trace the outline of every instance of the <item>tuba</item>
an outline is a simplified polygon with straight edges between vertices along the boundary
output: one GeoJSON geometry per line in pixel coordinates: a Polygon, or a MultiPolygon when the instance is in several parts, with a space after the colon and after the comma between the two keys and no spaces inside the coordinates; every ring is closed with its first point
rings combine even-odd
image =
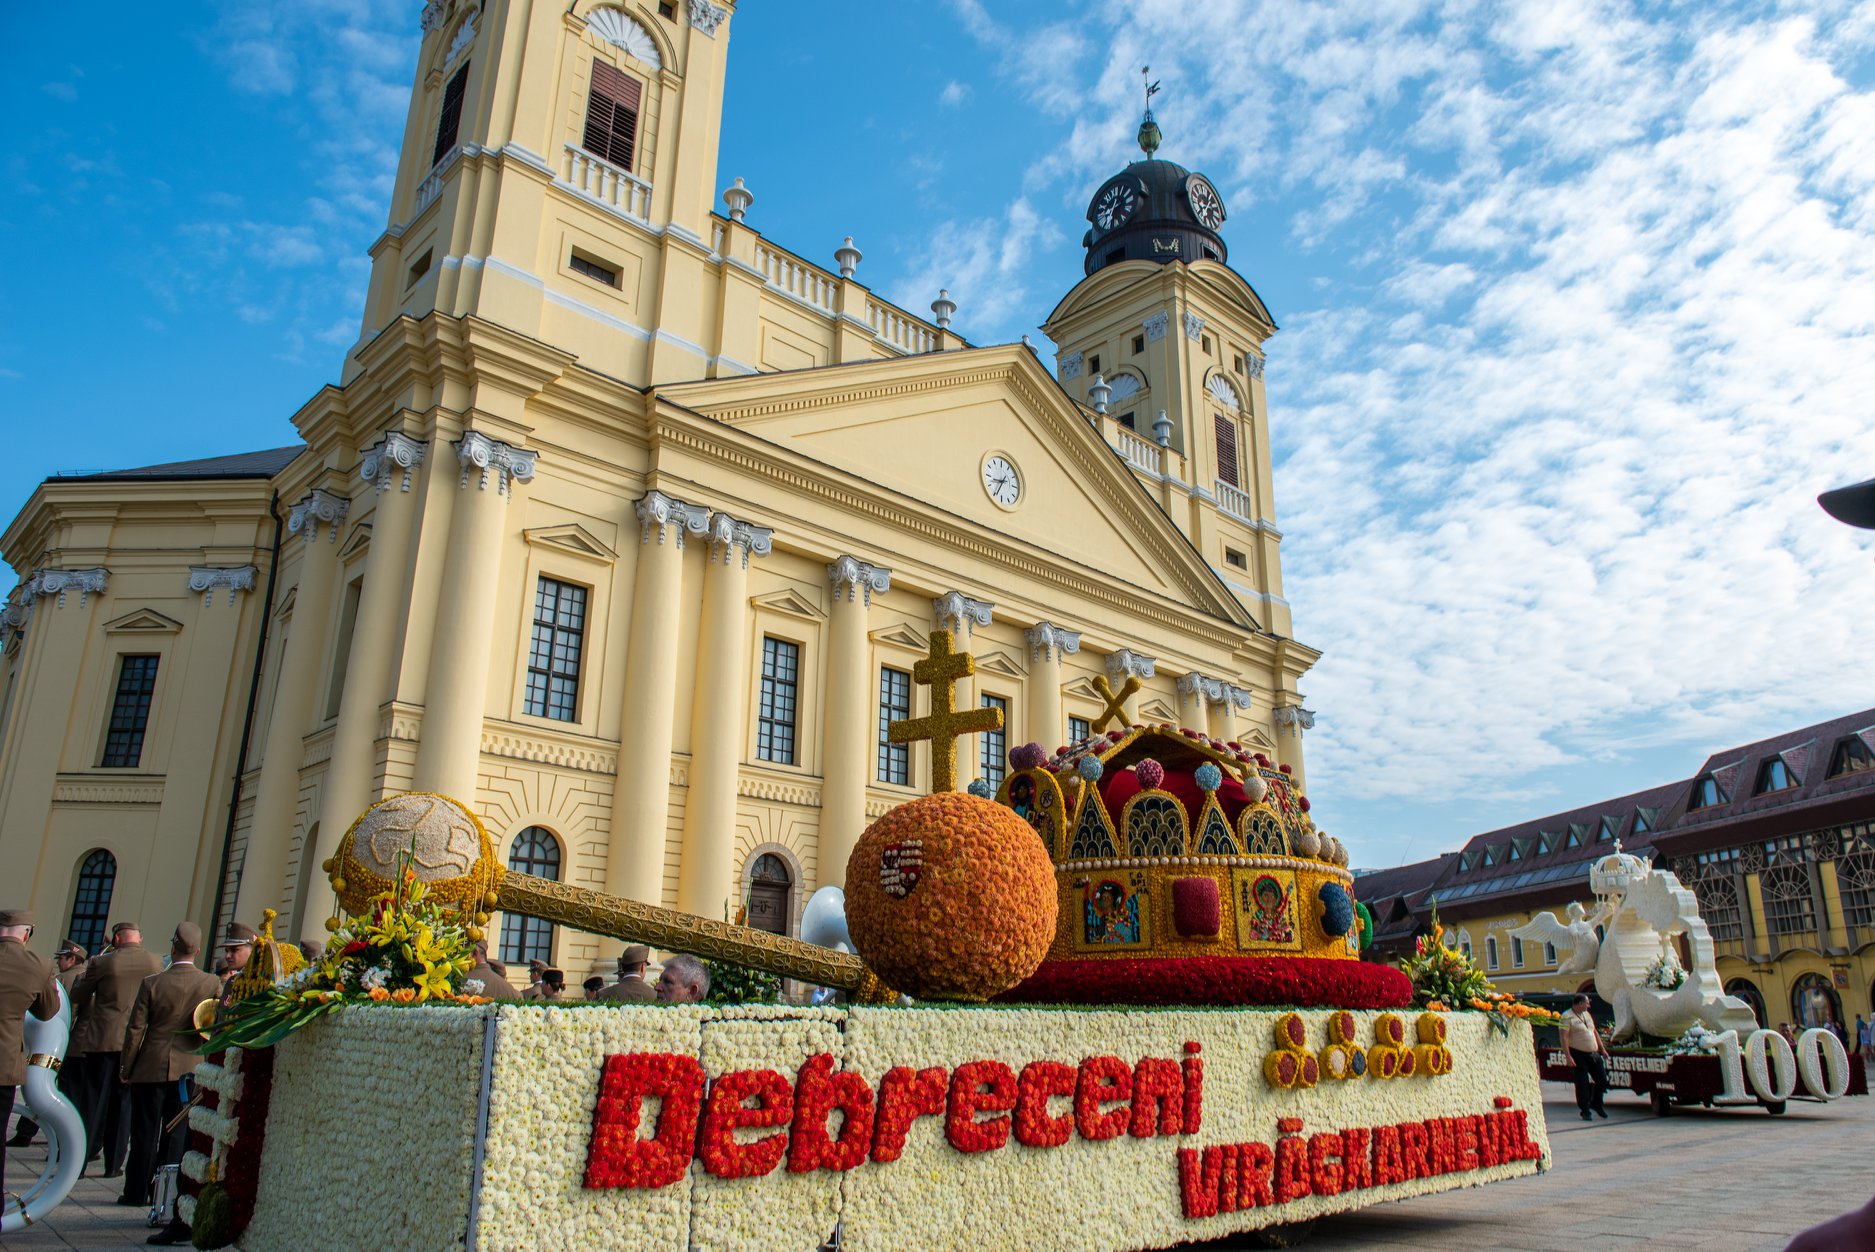
{"type": "Polygon", "coordinates": [[[47,1139],[47,1166],[38,1181],[18,1194],[7,1193],[0,1223],[0,1234],[10,1234],[43,1219],[69,1196],[84,1166],[88,1142],[81,1115],[57,1087],[57,1077],[68,1044],[72,1014],[64,986],[58,983],[60,1010],[52,1019],[42,1021],[28,1012],[24,1019],[24,1040],[29,1059],[25,1081],[20,1090],[33,1119],[38,1122],[47,1139]]]}

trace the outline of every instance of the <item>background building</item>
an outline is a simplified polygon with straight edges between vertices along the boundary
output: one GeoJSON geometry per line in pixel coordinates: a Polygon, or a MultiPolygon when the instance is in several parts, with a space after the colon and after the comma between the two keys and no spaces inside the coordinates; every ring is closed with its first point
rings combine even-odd
{"type": "MultiPolygon", "coordinates": [[[[1010,744],[1066,742],[1101,710],[1093,678],[1143,679],[1127,711],[1240,740],[1301,771],[1301,678],[1317,654],[1292,639],[1282,590],[1260,354],[1274,319],[1225,258],[1223,202],[1204,177],[1155,158],[1131,164],[1095,192],[1085,276],[1048,319],[1060,349],[1053,375],[1027,345],[971,347],[948,326],[956,305],[940,292],[929,320],[881,300],[860,283],[850,243],[827,269],[762,237],[738,181],[712,210],[731,5],[432,1],[387,228],[376,244],[361,330],[339,377],[294,415],[302,447],[44,483],[0,539],[7,560],[30,575],[7,601],[0,736],[0,859],[27,867],[44,940],[132,915],[152,926],[281,910],[283,932],[316,937],[333,905],[319,868],[355,816],[386,791],[435,790],[472,800],[514,868],[716,916],[748,904],[754,924],[792,931],[808,892],[843,875],[847,853],[870,818],[925,787],[924,749],[883,744],[882,725],[925,707],[908,673],[935,626],[957,630],[979,660],[965,698],[1005,710],[1008,730],[979,737],[962,773],[997,779],[1010,744]]],[[[503,956],[599,967],[618,944],[515,918],[496,924],[503,956]]]]}
{"type": "Polygon", "coordinates": [[[1712,754],[1693,777],[1477,836],[1455,854],[1355,879],[1355,894],[1376,913],[1378,935],[1398,951],[1429,930],[1432,905],[1456,942],[1502,987],[1520,992],[1589,989],[1591,976],[1559,976],[1557,951],[1509,935],[1539,911],[1561,913],[1571,899],[1592,903],[1587,869],[1615,845],[1672,869],[1695,894],[1715,945],[1726,990],[1749,1001],[1764,1024],[1816,1025],[1832,1019],[1846,1024],[1875,1007],[1875,708],[1712,754]]]}

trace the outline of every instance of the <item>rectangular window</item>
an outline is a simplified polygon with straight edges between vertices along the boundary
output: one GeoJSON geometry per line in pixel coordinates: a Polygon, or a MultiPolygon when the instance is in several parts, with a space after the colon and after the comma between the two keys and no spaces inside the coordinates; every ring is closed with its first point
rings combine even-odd
{"type": "Polygon", "coordinates": [[[426,275],[431,267],[433,256],[433,249],[427,249],[408,269],[407,286],[413,286],[426,275]]]}
{"type": "Polygon", "coordinates": [[[618,271],[603,264],[576,250],[570,254],[568,269],[611,287],[618,288],[618,271]]]}
{"type": "Polygon", "coordinates": [[[1488,936],[1486,942],[1487,968],[1495,971],[1498,967],[1498,948],[1496,936],[1488,936]]]}
{"type": "Polygon", "coordinates": [[[1121,415],[1116,419],[1121,426],[1127,429],[1132,430],[1136,429],[1135,418],[1135,412],[1130,411],[1121,415]]]}
{"type": "Polygon", "coordinates": [[[910,785],[910,743],[888,743],[888,729],[891,722],[909,719],[911,715],[911,678],[909,673],[883,666],[880,672],[879,703],[878,781],[898,785],[910,785]]]}
{"type": "Polygon", "coordinates": [[[1137,355],[1144,353],[1145,341],[1143,336],[1134,336],[1132,340],[1132,354],[1137,355]]]}
{"type": "Polygon", "coordinates": [[[523,711],[528,715],[570,722],[577,720],[577,700],[588,592],[585,587],[542,576],[538,582],[523,711]]]}
{"type": "Polygon", "coordinates": [[[1232,360],[1232,368],[1234,372],[1240,375],[1244,372],[1244,357],[1240,354],[1234,354],[1232,360]]]}
{"type": "Polygon", "coordinates": [[[1212,342],[1210,337],[1207,335],[1201,337],[1201,345],[1202,353],[1207,356],[1211,355],[1212,351],[1212,342]]]}
{"type": "Polygon", "coordinates": [[[1226,564],[1234,568],[1247,571],[1248,566],[1246,553],[1226,547],[1224,555],[1226,564]]]}
{"type": "Polygon", "coordinates": [[[1513,936],[1511,940],[1512,946],[1512,962],[1514,968],[1522,968],[1524,963],[1523,944],[1520,938],[1513,936]]]}
{"type": "Polygon", "coordinates": [[[1000,787],[1007,771],[1006,755],[1009,718],[1009,702],[1005,697],[984,694],[981,698],[981,707],[1001,710],[1003,717],[1004,728],[985,732],[979,736],[980,754],[980,776],[993,787],[1000,787]]]}
{"type": "Polygon", "coordinates": [[[466,63],[452,76],[446,85],[438,122],[438,126],[432,161],[433,166],[441,162],[444,158],[457,144],[467,79],[470,66],[466,63]]]}
{"type": "Polygon", "coordinates": [[[796,643],[765,636],[763,646],[757,748],[758,759],[785,764],[795,764],[800,648],[796,643]]]}
{"type": "Polygon", "coordinates": [[[1095,355],[1090,358],[1089,367],[1089,373],[1097,375],[1102,373],[1101,360],[1100,355],[1095,355]]]}
{"type": "Polygon", "coordinates": [[[1091,724],[1088,719],[1071,716],[1068,720],[1068,735],[1070,743],[1080,743],[1091,736],[1091,724]]]}
{"type": "Polygon", "coordinates": [[[606,62],[594,61],[587,116],[581,144],[588,151],[608,162],[629,171],[633,167],[641,91],[638,81],[606,62]]]}
{"type": "Polygon", "coordinates": [[[104,768],[136,768],[139,764],[148,719],[151,707],[159,659],[157,655],[127,655],[122,658],[101,764],[104,768]]]}
{"type": "Polygon", "coordinates": [[[1236,427],[1234,418],[1222,412],[1214,413],[1217,446],[1218,478],[1229,486],[1240,487],[1236,427]]]}
{"type": "Polygon", "coordinates": [[[324,717],[328,721],[337,717],[349,664],[351,645],[362,593],[362,579],[355,579],[348,583],[342,598],[339,628],[324,717]]]}

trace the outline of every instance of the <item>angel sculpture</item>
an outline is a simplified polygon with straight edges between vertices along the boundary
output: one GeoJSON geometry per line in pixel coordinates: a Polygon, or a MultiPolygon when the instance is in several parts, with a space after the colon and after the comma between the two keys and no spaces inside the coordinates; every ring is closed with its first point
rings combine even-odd
{"type": "Polygon", "coordinates": [[[1559,951],[1571,952],[1556,971],[1559,976],[1589,973],[1596,968],[1601,942],[1595,928],[1606,919],[1609,911],[1605,906],[1591,919],[1581,903],[1572,901],[1566,910],[1569,920],[1566,924],[1558,920],[1553,913],[1545,911],[1536,915],[1531,922],[1510,932],[1515,937],[1528,942],[1539,942],[1552,945],[1559,951]]]}

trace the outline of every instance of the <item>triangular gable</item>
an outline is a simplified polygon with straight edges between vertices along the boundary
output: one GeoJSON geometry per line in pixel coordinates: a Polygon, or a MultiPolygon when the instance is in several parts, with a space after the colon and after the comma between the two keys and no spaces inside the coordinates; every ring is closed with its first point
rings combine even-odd
{"type": "Polygon", "coordinates": [[[569,552],[584,557],[611,563],[617,560],[617,552],[578,523],[568,523],[524,530],[523,537],[528,543],[569,552]]]}
{"type": "Polygon", "coordinates": [[[106,633],[144,633],[148,634],[175,633],[182,629],[182,623],[150,608],[138,608],[109,621],[104,626],[106,633]]]}
{"type": "Polygon", "coordinates": [[[1025,671],[1017,660],[1009,652],[998,650],[975,652],[975,670],[980,674],[986,673],[1018,678],[1022,677],[1025,671]]]}
{"type": "Polygon", "coordinates": [[[1082,699],[1099,704],[1104,703],[1103,698],[1095,689],[1091,680],[1084,677],[1072,681],[1064,685],[1063,690],[1064,694],[1071,698],[1082,699]]]}
{"type": "Polygon", "coordinates": [[[274,612],[275,620],[284,620],[290,616],[296,606],[298,586],[289,587],[282,597],[274,612]]]}
{"type": "Polygon", "coordinates": [[[360,523],[353,528],[351,533],[342,546],[339,553],[339,560],[344,561],[354,559],[368,549],[372,531],[371,523],[360,523]]]}
{"type": "Polygon", "coordinates": [[[912,627],[904,623],[900,623],[870,632],[869,637],[873,642],[902,647],[922,653],[928,651],[929,643],[928,638],[912,627]]]}
{"type": "Polygon", "coordinates": [[[814,369],[700,381],[658,388],[659,398],[726,423],[758,440],[893,491],[946,515],[993,532],[993,543],[1019,559],[1025,548],[1058,556],[1108,587],[1127,587],[1254,630],[1257,622],[1029,351],[1016,344],[814,369]],[[1002,508],[984,489],[984,468],[992,454],[1012,463],[1022,483],[1015,507],[1002,508]]]}
{"type": "Polygon", "coordinates": [[[750,602],[753,607],[767,609],[810,621],[824,620],[826,613],[791,587],[778,592],[752,597],[750,602]]]}
{"type": "Polygon", "coordinates": [[[1140,712],[1142,719],[1150,721],[1172,722],[1176,724],[1180,719],[1178,713],[1162,699],[1154,698],[1141,705],[1140,712]]]}
{"type": "Polygon", "coordinates": [[[1258,748],[1274,749],[1274,742],[1258,728],[1252,727],[1248,732],[1239,735],[1239,742],[1247,746],[1258,748]]]}
{"type": "Polygon", "coordinates": [[[1815,740],[1813,739],[1779,753],[1795,782],[1800,784],[1807,780],[1809,765],[1815,749],[1815,740]]]}
{"type": "Polygon", "coordinates": [[[1710,775],[1718,785],[1723,796],[1728,800],[1735,795],[1735,782],[1744,763],[1742,758],[1727,765],[1716,767],[1710,771],[1710,775]]]}

